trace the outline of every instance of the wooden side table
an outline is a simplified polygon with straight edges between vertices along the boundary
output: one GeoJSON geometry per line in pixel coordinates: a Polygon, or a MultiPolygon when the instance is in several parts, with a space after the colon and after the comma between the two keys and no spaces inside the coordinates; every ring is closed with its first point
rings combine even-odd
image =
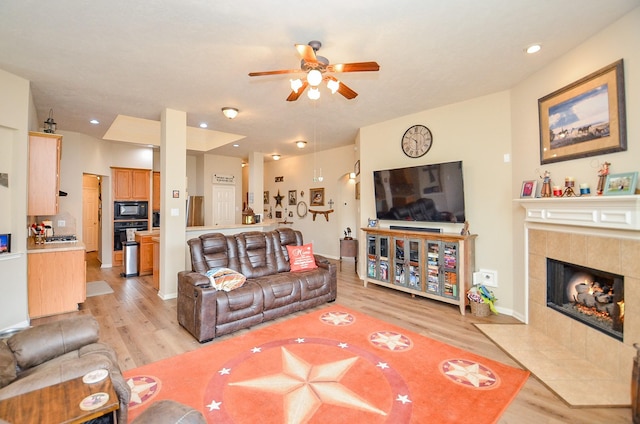
{"type": "Polygon", "coordinates": [[[340,270],[342,270],[342,257],[353,257],[355,260],[355,270],[357,273],[357,267],[358,243],[357,239],[346,239],[342,238],[344,239],[340,239],[340,270]]]}
{"type": "Polygon", "coordinates": [[[119,408],[119,401],[109,377],[96,383],[90,384],[85,384],[81,377],[33,391],[0,401],[0,419],[13,423],[82,423],[115,411],[119,408]],[[100,392],[109,394],[109,400],[101,407],[88,411],[80,409],[80,403],[85,397],[100,392]]]}

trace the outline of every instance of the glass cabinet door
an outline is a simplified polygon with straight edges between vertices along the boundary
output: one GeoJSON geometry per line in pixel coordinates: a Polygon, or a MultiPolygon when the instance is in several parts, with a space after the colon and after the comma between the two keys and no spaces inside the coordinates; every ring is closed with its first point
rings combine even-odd
{"type": "Polygon", "coordinates": [[[403,238],[396,238],[394,241],[394,284],[403,286],[407,286],[405,279],[405,247],[403,238]]]}
{"type": "Polygon", "coordinates": [[[444,243],[443,260],[443,289],[442,296],[458,299],[459,294],[458,275],[458,243],[444,243]]]}
{"type": "Polygon", "coordinates": [[[427,241],[426,244],[427,268],[427,275],[425,291],[429,293],[439,295],[440,291],[440,242],[431,241],[427,241]]]}
{"type": "Polygon", "coordinates": [[[379,244],[379,261],[378,268],[379,266],[378,279],[384,282],[389,282],[389,237],[385,236],[378,236],[379,244]]]}
{"type": "Polygon", "coordinates": [[[406,282],[408,287],[417,290],[421,290],[422,286],[421,277],[421,269],[420,265],[421,261],[421,244],[420,240],[410,240],[408,242],[406,260],[408,267],[408,272],[406,275],[406,282]]]}

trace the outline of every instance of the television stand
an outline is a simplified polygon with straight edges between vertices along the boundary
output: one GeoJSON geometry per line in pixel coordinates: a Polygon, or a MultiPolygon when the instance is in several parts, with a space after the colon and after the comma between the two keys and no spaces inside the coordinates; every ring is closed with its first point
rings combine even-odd
{"type": "Polygon", "coordinates": [[[366,235],[366,272],[364,282],[364,287],[371,283],[406,292],[414,296],[420,296],[460,306],[460,313],[464,315],[468,300],[466,294],[472,283],[472,275],[475,268],[475,240],[478,235],[463,235],[451,233],[430,233],[411,227],[406,230],[373,228],[362,228],[366,235]]]}

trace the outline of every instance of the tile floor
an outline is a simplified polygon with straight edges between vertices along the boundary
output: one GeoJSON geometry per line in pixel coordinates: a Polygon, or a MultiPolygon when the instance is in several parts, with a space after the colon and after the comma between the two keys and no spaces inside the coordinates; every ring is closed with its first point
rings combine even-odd
{"type": "Polygon", "coordinates": [[[568,404],[573,407],[611,407],[630,406],[630,380],[624,381],[601,369],[594,363],[578,356],[546,335],[528,325],[520,324],[511,325],[495,324],[475,324],[482,332],[520,364],[527,369],[568,404]]]}

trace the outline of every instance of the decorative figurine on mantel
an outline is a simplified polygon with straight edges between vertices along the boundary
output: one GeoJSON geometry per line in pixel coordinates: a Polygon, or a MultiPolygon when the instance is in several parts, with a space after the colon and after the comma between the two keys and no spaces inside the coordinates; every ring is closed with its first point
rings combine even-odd
{"type": "Polygon", "coordinates": [[[601,195],[603,194],[606,178],[609,173],[609,166],[612,164],[608,162],[604,162],[598,172],[598,174],[597,195],[601,195]]]}
{"type": "Polygon", "coordinates": [[[352,240],[353,238],[352,239],[351,233],[352,231],[350,227],[347,227],[345,231],[344,232],[344,240],[352,240]]]}
{"type": "Polygon", "coordinates": [[[547,169],[546,171],[545,169],[544,174],[541,178],[543,179],[541,191],[540,193],[540,197],[551,197],[551,186],[550,173],[547,169]]]}
{"type": "Polygon", "coordinates": [[[463,236],[470,235],[469,224],[469,222],[467,221],[465,221],[462,229],[460,233],[463,236]]]}

